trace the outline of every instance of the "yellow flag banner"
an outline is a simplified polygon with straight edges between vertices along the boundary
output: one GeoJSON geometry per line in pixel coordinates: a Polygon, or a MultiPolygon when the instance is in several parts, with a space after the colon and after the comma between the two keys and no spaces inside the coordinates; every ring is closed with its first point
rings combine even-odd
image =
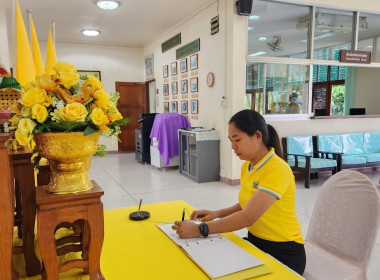
{"type": "Polygon", "coordinates": [[[54,45],[52,36],[51,27],[49,28],[49,32],[47,44],[46,59],[46,64],[45,69],[46,74],[50,75],[55,74],[55,70],[54,72],[53,67],[57,62],[57,59],[54,45]]]}
{"type": "Polygon", "coordinates": [[[16,78],[18,82],[22,85],[24,85],[29,82],[35,80],[36,71],[35,70],[32,53],[24,23],[18,2],[17,0],[16,2],[16,45],[17,49],[16,54],[16,78]]]}
{"type": "Polygon", "coordinates": [[[44,67],[42,58],[41,54],[38,40],[34,24],[33,19],[31,13],[30,15],[31,35],[32,44],[33,54],[33,58],[36,74],[37,75],[42,75],[44,72],[44,67]]]}

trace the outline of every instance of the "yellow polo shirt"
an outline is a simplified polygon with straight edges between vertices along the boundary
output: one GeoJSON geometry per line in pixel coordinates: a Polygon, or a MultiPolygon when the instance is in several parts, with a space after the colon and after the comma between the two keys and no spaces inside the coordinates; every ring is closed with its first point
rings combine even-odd
{"type": "Polygon", "coordinates": [[[275,196],[277,199],[270,207],[254,224],[247,228],[253,235],[259,238],[271,241],[281,242],[292,241],[302,244],[304,243],[301,231],[301,226],[296,216],[295,199],[295,183],[294,176],[288,164],[275,154],[273,147],[251,170],[249,161],[244,162],[241,171],[241,187],[239,195],[239,204],[243,210],[251,198],[256,191],[264,191],[275,196]]]}

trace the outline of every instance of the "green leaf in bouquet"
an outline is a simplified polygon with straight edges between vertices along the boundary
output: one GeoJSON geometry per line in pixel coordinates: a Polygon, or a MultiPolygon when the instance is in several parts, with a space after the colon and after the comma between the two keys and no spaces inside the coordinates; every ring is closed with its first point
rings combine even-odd
{"type": "Polygon", "coordinates": [[[84,135],[87,136],[92,134],[96,132],[96,131],[93,127],[92,128],[89,124],[84,131],[84,135]]]}
{"type": "Polygon", "coordinates": [[[53,122],[49,123],[49,127],[54,130],[61,131],[71,132],[74,131],[79,131],[81,130],[89,124],[85,122],[72,122],[62,121],[60,122],[53,122]]]}

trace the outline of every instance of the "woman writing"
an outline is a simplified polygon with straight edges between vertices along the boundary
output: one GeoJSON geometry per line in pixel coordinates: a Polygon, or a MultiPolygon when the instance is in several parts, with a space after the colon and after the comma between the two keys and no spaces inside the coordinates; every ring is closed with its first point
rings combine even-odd
{"type": "Polygon", "coordinates": [[[192,212],[191,220],[199,219],[203,222],[199,225],[189,221],[176,221],[173,228],[181,238],[197,237],[202,235],[205,237],[210,234],[235,231],[246,227],[248,231],[247,240],[263,251],[271,255],[290,268],[302,275],[305,269],[306,261],[303,238],[301,232],[301,227],[296,215],[295,202],[295,182],[293,174],[287,163],[281,159],[282,153],[278,136],[274,128],[266,123],[263,117],[254,110],[244,110],[235,114],[230,120],[228,134],[233,150],[240,159],[245,160],[241,169],[241,187],[239,195],[239,202],[231,207],[215,211],[207,210],[199,210],[192,212]]]}

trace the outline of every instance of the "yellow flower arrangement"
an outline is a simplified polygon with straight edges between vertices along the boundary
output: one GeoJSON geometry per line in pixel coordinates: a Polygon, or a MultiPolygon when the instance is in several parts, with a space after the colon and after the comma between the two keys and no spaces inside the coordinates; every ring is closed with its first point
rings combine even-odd
{"type": "Polygon", "coordinates": [[[18,142],[22,145],[30,144],[35,134],[45,132],[74,132],[83,131],[85,136],[97,132],[107,136],[118,135],[121,131],[119,127],[131,121],[127,118],[123,118],[116,106],[119,96],[118,92],[110,95],[105,91],[103,83],[93,76],[82,75],[81,77],[74,66],[64,62],[58,62],[54,67],[56,74],[50,76],[45,74],[36,77],[35,81],[29,83],[23,87],[23,93],[15,109],[17,113],[10,119],[11,125],[10,129],[15,130],[15,136],[18,142]]]}

